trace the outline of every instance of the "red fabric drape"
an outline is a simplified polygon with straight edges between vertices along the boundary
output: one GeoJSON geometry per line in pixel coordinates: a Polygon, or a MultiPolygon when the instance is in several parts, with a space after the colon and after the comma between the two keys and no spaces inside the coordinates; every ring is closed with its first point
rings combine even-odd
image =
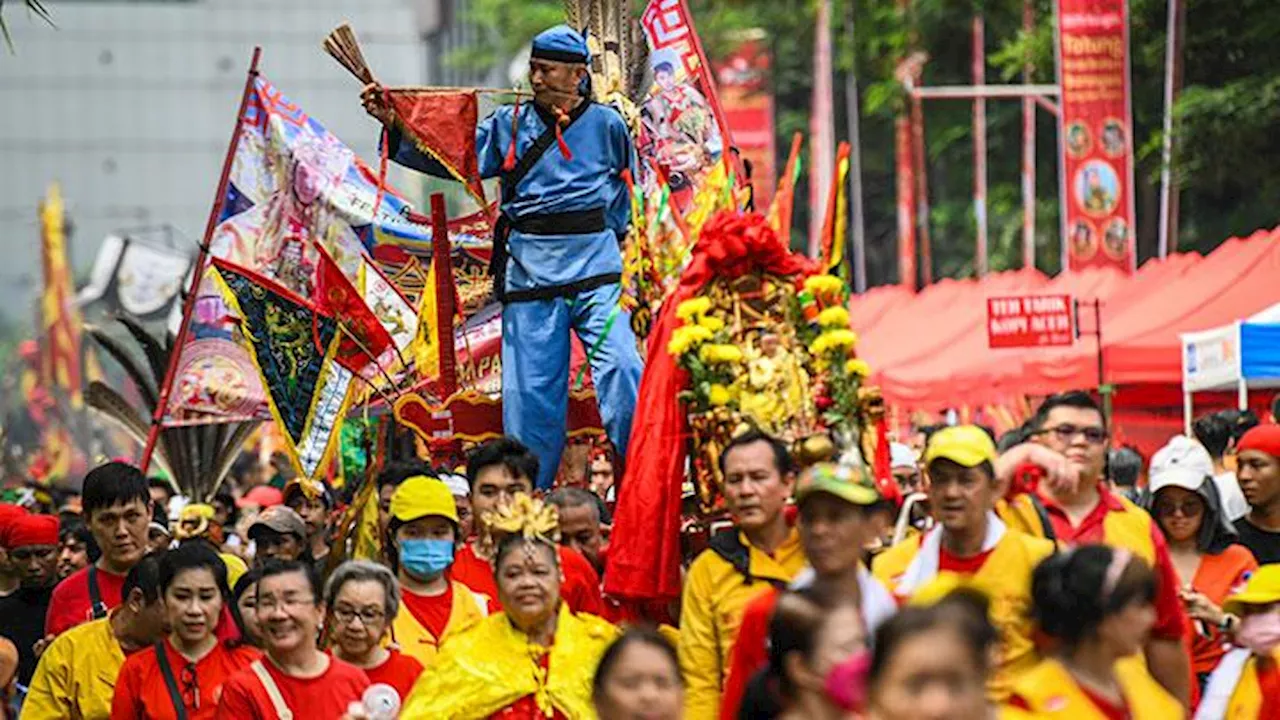
{"type": "Polygon", "coordinates": [[[687,374],[666,350],[672,333],[680,324],[675,309],[716,276],[735,277],[758,269],[783,276],[806,276],[815,271],[811,261],[787,250],[761,214],[719,213],[708,220],[693,251],[692,258],[672,296],[665,301],[651,333],[630,440],[625,471],[618,496],[605,579],[606,594],[630,600],[661,600],[679,597],[681,590],[681,489],[686,463],[687,417],[676,395],[686,387],[687,374]]]}

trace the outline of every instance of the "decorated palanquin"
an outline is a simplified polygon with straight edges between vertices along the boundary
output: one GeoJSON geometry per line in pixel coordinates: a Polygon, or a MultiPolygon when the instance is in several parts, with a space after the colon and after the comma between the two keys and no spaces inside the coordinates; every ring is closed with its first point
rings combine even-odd
{"type": "Polygon", "coordinates": [[[870,474],[883,487],[888,487],[888,444],[884,434],[883,405],[876,390],[862,384],[869,368],[856,355],[856,335],[849,327],[846,284],[836,276],[821,274],[815,262],[790,252],[762,214],[723,211],[711,216],[702,229],[677,287],[663,305],[651,333],[624,477],[620,486],[605,583],[607,594],[634,600],[674,599],[681,594],[682,539],[689,526],[705,526],[722,514],[718,455],[735,434],[755,426],[789,442],[802,464],[835,458],[870,474]],[[685,513],[685,489],[691,484],[696,500],[693,517],[685,513]]]}
{"type": "Polygon", "coordinates": [[[702,515],[712,515],[721,509],[722,477],[718,458],[734,435],[755,427],[785,441],[802,464],[835,459],[869,473],[864,451],[874,460],[881,409],[878,392],[861,383],[870,372],[866,363],[855,356],[856,335],[850,328],[846,286],[839,277],[801,272],[782,274],[747,264],[736,267],[738,274],[718,274],[693,297],[680,303],[676,309],[678,322],[666,349],[688,373],[688,384],[678,395],[688,415],[691,474],[702,515]]]}

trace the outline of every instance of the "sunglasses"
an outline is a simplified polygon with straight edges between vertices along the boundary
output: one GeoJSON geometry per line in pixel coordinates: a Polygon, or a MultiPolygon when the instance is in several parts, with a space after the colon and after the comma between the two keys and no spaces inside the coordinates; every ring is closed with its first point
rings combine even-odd
{"type": "Polygon", "coordinates": [[[1033,434],[1037,435],[1052,434],[1063,444],[1069,444],[1078,436],[1083,436],[1087,443],[1094,445],[1104,444],[1108,437],[1107,431],[1103,428],[1095,426],[1086,426],[1080,427],[1070,424],[1063,424],[1050,428],[1045,428],[1033,434]]]}
{"type": "Polygon", "coordinates": [[[1175,514],[1180,514],[1184,517],[1196,517],[1202,514],[1204,510],[1202,503],[1196,500],[1188,500],[1181,503],[1165,502],[1160,502],[1155,505],[1155,513],[1159,516],[1172,516],[1175,514]]]}

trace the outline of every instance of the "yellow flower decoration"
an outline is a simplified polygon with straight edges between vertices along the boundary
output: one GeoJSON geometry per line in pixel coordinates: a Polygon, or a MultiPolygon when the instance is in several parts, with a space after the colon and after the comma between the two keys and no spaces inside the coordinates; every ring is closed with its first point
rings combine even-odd
{"type": "Polygon", "coordinates": [[[740,348],[734,345],[722,344],[708,344],[702,346],[699,351],[699,357],[704,363],[713,364],[720,364],[741,362],[743,358],[743,354],[740,348]]]}
{"type": "Polygon", "coordinates": [[[678,304],[676,314],[679,319],[689,322],[694,318],[704,315],[711,309],[712,305],[711,300],[706,297],[696,297],[678,304]]]}
{"type": "Polygon", "coordinates": [[[725,324],[723,320],[718,317],[711,315],[705,315],[697,318],[697,322],[698,326],[705,328],[714,333],[724,328],[725,324]]]}
{"type": "Polygon", "coordinates": [[[712,331],[700,325],[686,325],[675,329],[668,345],[668,351],[671,355],[679,357],[691,349],[700,345],[713,337],[712,331]]]}
{"type": "Polygon", "coordinates": [[[823,332],[814,340],[810,347],[810,351],[816,356],[823,356],[830,352],[851,349],[857,342],[858,336],[854,331],[846,329],[831,329],[823,332]]]}
{"type": "Polygon", "coordinates": [[[847,374],[865,378],[871,375],[871,367],[863,360],[854,358],[847,361],[845,365],[845,370],[847,374]]]}
{"type": "Polygon", "coordinates": [[[804,281],[804,289],[818,296],[827,295],[834,295],[841,292],[844,287],[844,282],[837,277],[830,275],[816,275],[808,278],[804,281]]]}
{"type": "Polygon", "coordinates": [[[732,393],[730,389],[720,384],[712,384],[709,391],[709,403],[713,406],[718,407],[722,407],[729,404],[732,399],[732,393]]]}
{"type": "Polygon", "coordinates": [[[848,311],[844,307],[834,306],[821,311],[817,317],[817,321],[820,326],[826,328],[841,328],[845,329],[849,328],[850,318],[848,311]]]}
{"type": "Polygon", "coordinates": [[[529,540],[542,540],[554,543],[559,539],[558,509],[554,506],[545,504],[541,501],[521,492],[509,503],[498,508],[497,512],[491,511],[484,514],[485,523],[492,529],[511,534],[519,533],[529,540]]]}

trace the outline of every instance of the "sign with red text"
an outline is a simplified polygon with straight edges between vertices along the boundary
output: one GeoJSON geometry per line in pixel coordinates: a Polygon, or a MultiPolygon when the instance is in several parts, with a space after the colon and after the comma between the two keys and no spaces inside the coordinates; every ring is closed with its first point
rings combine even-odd
{"type": "Polygon", "coordinates": [[[990,348],[1015,348],[1068,346],[1074,343],[1072,298],[1068,295],[1032,296],[987,298],[987,311],[988,344],[990,348]]]}
{"type": "Polygon", "coordinates": [[[1063,213],[1068,265],[1071,269],[1111,265],[1130,273],[1136,264],[1132,129],[1127,0],[1058,0],[1058,63],[1061,86],[1060,139],[1065,197],[1063,213]]]}

